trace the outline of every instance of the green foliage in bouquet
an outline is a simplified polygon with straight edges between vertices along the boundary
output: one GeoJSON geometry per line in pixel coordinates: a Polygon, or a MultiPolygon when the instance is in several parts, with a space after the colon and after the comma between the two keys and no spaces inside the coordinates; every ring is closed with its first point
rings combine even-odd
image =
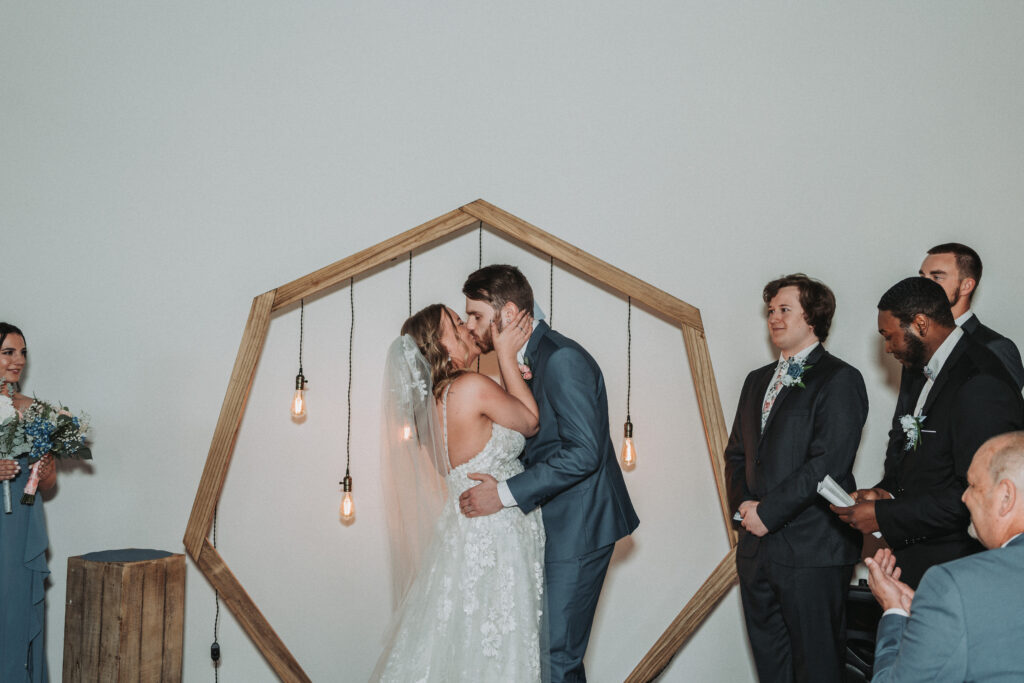
{"type": "Polygon", "coordinates": [[[21,420],[9,419],[0,427],[0,453],[9,458],[26,457],[28,465],[34,463],[48,452],[56,458],[73,458],[91,459],[91,451],[86,444],[89,428],[89,421],[85,415],[75,416],[63,405],[55,406],[36,399],[24,413],[21,420]]]}
{"type": "MultiPolygon", "coordinates": [[[[69,458],[92,459],[91,451],[87,444],[89,421],[86,415],[75,416],[63,405],[56,406],[35,399],[19,418],[7,396],[0,396],[4,400],[0,406],[0,458],[8,459],[23,458],[27,466],[31,466],[48,453],[57,458],[69,458]]],[[[33,505],[35,498],[36,475],[34,470],[21,501],[23,505],[33,505]]],[[[10,481],[3,481],[4,513],[10,513],[10,481]]]]}

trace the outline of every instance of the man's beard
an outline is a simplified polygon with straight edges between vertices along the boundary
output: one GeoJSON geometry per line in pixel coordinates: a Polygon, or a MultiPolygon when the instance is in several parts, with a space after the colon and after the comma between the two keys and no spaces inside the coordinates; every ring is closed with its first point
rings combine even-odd
{"type": "MultiPolygon", "coordinates": [[[[472,335],[475,342],[481,353],[482,354],[491,353],[494,349],[490,322],[483,329],[481,335],[474,334],[472,335]]],[[[502,321],[498,317],[497,326],[500,332],[503,328],[502,321]]]]}
{"type": "Polygon", "coordinates": [[[904,328],[903,332],[906,349],[896,355],[897,359],[904,363],[908,368],[915,370],[921,370],[925,367],[926,363],[925,355],[926,351],[922,340],[913,334],[908,328],[904,328]]]}
{"type": "Polygon", "coordinates": [[[967,529],[967,532],[970,537],[976,540],[980,540],[977,534],[977,532],[974,524],[972,520],[967,529]]]}

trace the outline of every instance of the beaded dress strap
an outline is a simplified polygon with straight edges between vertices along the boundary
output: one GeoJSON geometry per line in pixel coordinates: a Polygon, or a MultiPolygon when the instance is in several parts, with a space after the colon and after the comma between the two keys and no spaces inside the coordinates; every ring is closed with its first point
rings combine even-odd
{"type": "Polygon", "coordinates": [[[443,436],[444,454],[450,468],[451,466],[450,456],[448,446],[447,412],[447,401],[448,393],[451,387],[451,382],[443,389],[442,402],[443,428],[443,436]]]}

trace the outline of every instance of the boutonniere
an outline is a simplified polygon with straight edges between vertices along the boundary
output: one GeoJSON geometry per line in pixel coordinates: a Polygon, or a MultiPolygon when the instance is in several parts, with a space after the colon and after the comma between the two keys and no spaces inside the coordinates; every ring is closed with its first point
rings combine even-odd
{"type": "Polygon", "coordinates": [[[803,381],[804,372],[808,370],[814,365],[805,365],[802,360],[792,359],[789,363],[786,373],[781,378],[782,385],[786,387],[793,386],[800,388],[805,388],[803,381]]]}
{"type": "Polygon", "coordinates": [[[517,365],[522,376],[525,381],[529,382],[533,377],[530,361],[528,357],[524,356],[523,361],[517,365]]]}
{"type": "Polygon", "coordinates": [[[916,417],[909,414],[905,414],[898,419],[906,437],[904,451],[916,450],[921,439],[921,435],[922,431],[921,426],[926,417],[922,415],[916,417]]]}

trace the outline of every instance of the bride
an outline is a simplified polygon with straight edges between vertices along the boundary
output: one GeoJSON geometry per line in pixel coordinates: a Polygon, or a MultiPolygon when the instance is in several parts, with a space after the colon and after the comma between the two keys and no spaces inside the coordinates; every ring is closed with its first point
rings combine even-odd
{"type": "Polygon", "coordinates": [[[507,508],[494,515],[468,518],[459,512],[458,495],[475,484],[467,473],[487,473],[501,481],[523,470],[518,458],[526,438],[538,431],[538,407],[517,366],[516,351],[529,339],[533,321],[525,313],[501,331],[491,327],[503,388],[488,377],[468,369],[481,353],[457,313],[439,303],[423,309],[404,322],[401,335],[388,349],[383,398],[382,464],[392,543],[395,600],[398,606],[385,649],[370,680],[402,683],[434,681],[541,681],[542,677],[542,639],[544,568],[544,531],[539,507],[525,516],[518,508],[507,508]]]}

